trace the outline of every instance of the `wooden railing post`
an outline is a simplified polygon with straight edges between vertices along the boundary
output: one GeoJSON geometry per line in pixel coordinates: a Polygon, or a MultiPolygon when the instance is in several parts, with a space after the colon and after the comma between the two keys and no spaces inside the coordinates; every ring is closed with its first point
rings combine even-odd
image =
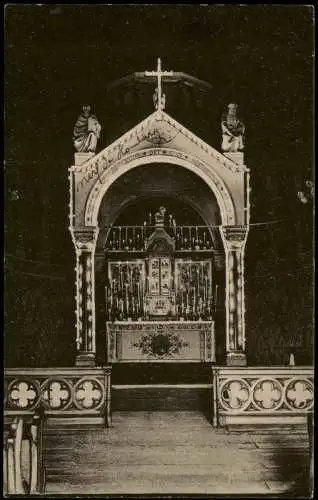
{"type": "Polygon", "coordinates": [[[314,415],[311,411],[308,415],[308,421],[307,419],[308,426],[309,448],[309,475],[308,479],[309,485],[309,490],[310,494],[313,494],[314,480],[314,415]]]}
{"type": "Polygon", "coordinates": [[[218,427],[218,371],[216,368],[212,368],[212,378],[213,376],[212,385],[212,423],[213,427],[218,427]]]}
{"type": "Polygon", "coordinates": [[[22,450],[23,426],[23,418],[19,418],[16,424],[15,436],[14,443],[14,450],[15,472],[15,484],[16,494],[24,494],[25,492],[23,483],[22,472],[21,456],[22,450]]]}
{"type": "Polygon", "coordinates": [[[7,439],[6,446],[6,452],[7,458],[6,462],[7,468],[7,490],[8,494],[15,494],[16,490],[15,483],[15,471],[14,448],[14,439],[13,435],[9,435],[7,439]]]}
{"type": "Polygon", "coordinates": [[[35,494],[44,492],[44,478],[43,449],[43,433],[44,413],[41,407],[34,416],[31,424],[30,435],[30,441],[31,439],[30,448],[30,494],[35,494]]]}
{"type": "Polygon", "coordinates": [[[6,441],[6,456],[7,478],[7,490],[9,494],[26,494],[23,482],[21,460],[22,447],[23,429],[23,418],[16,418],[10,427],[9,435],[6,441]]]}
{"type": "Polygon", "coordinates": [[[109,366],[105,368],[104,369],[104,373],[105,395],[105,407],[104,412],[105,424],[106,428],[111,427],[112,420],[111,407],[111,367],[109,366]]]}

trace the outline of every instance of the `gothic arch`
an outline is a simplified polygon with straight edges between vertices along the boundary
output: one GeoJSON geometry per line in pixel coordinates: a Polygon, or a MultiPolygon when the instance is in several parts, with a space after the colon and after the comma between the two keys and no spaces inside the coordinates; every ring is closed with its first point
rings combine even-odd
{"type": "Polygon", "coordinates": [[[111,185],[121,176],[130,170],[136,167],[149,164],[168,163],[188,169],[201,178],[209,187],[213,193],[217,201],[220,210],[222,226],[234,225],[236,220],[235,214],[235,210],[232,198],[228,189],[223,181],[215,172],[212,165],[204,162],[196,157],[189,154],[172,149],[148,148],[133,153],[122,158],[112,165],[107,168],[99,177],[91,188],[87,201],[85,211],[85,226],[98,226],[98,216],[103,197],[111,185]]]}

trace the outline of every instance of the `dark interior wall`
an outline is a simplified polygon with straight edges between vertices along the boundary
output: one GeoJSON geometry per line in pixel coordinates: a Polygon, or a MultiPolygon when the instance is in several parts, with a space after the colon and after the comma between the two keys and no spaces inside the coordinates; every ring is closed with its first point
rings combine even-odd
{"type": "Polygon", "coordinates": [[[15,267],[7,271],[5,282],[5,310],[4,351],[5,367],[25,367],[73,366],[75,357],[75,306],[74,291],[71,280],[60,272],[53,274],[51,269],[45,268],[32,273],[29,265],[29,273],[25,274],[23,270],[19,273],[15,267]]]}

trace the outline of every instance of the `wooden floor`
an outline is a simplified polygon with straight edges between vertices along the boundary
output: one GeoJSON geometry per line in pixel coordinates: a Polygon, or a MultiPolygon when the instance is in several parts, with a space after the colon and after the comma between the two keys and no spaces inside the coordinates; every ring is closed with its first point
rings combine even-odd
{"type": "Polygon", "coordinates": [[[101,494],[228,494],[247,494],[275,496],[282,493],[303,497],[303,484],[308,468],[308,438],[306,429],[277,428],[273,429],[260,428],[253,430],[247,428],[234,431],[223,429],[213,429],[202,413],[193,411],[167,412],[116,412],[113,416],[113,427],[109,429],[98,428],[50,427],[46,428],[44,448],[47,477],[46,494],[101,494]]]}

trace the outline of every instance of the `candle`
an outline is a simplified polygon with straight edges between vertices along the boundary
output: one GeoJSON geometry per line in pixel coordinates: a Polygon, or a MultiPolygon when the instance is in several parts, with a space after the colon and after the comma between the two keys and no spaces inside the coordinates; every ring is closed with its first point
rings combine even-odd
{"type": "Polygon", "coordinates": [[[119,251],[121,248],[121,227],[119,227],[119,251]]]}
{"type": "Polygon", "coordinates": [[[127,283],[125,283],[126,293],[126,313],[128,316],[129,306],[129,301],[128,288],[129,284],[127,283]]]}
{"type": "Polygon", "coordinates": [[[138,309],[140,313],[141,308],[141,304],[140,289],[140,284],[141,283],[137,282],[137,295],[138,309]]]}
{"type": "Polygon", "coordinates": [[[151,227],[152,223],[152,215],[153,214],[149,213],[149,224],[151,227]]]}
{"type": "Polygon", "coordinates": [[[206,244],[206,234],[204,230],[203,237],[203,241],[205,247],[206,244]]]}
{"type": "Polygon", "coordinates": [[[198,242],[198,226],[196,226],[196,242],[198,242]]]}

